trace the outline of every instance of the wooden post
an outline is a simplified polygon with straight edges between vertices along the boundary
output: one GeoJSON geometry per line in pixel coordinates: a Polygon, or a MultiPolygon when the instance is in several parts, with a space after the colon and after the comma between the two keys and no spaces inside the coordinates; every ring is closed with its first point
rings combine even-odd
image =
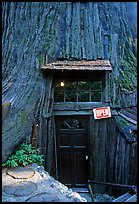
{"type": "Polygon", "coordinates": [[[55,171],[56,180],[58,180],[58,167],[57,154],[57,150],[56,137],[56,130],[55,123],[55,119],[53,120],[54,122],[54,144],[55,158],[56,172],[55,171]]]}
{"type": "Polygon", "coordinates": [[[105,76],[103,81],[102,82],[102,90],[103,88],[102,93],[102,102],[107,103],[109,103],[109,75],[108,71],[105,71],[105,76]]]}
{"type": "Polygon", "coordinates": [[[49,174],[51,171],[51,166],[53,151],[53,145],[54,129],[54,123],[52,111],[53,111],[53,102],[54,102],[53,100],[54,90],[52,86],[52,82],[51,80],[51,84],[50,97],[49,95],[50,99],[48,106],[49,105],[48,113],[49,111],[50,115],[50,116],[48,120],[47,136],[48,140],[47,153],[46,158],[47,156],[47,170],[49,174]]]}
{"type": "Polygon", "coordinates": [[[94,197],[92,189],[90,184],[88,184],[88,188],[91,195],[92,202],[94,202],[94,197]]]}
{"type": "Polygon", "coordinates": [[[93,163],[92,165],[93,161],[93,152],[94,148],[93,150],[94,146],[94,137],[93,133],[94,119],[92,114],[90,117],[90,122],[89,120],[90,124],[90,128],[89,133],[90,131],[89,138],[90,136],[89,141],[89,170],[90,168],[89,174],[89,178],[92,179],[93,179],[93,174],[92,176],[93,170],[93,163]]]}

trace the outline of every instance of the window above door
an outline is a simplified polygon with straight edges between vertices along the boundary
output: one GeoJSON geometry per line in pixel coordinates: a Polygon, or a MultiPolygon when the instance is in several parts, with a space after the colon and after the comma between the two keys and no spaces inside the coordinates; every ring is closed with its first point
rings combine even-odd
{"type": "Polygon", "coordinates": [[[102,100],[102,81],[82,81],[66,82],[62,81],[62,84],[60,81],[54,83],[54,101],[57,102],[101,102],[102,100]]]}

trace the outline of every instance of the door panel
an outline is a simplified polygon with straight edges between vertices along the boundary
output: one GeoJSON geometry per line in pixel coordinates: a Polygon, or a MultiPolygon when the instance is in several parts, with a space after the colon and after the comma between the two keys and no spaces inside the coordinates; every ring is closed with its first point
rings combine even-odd
{"type": "MultiPolygon", "coordinates": [[[[60,146],[63,146],[64,147],[64,146],[69,146],[70,147],[70,134],[69,133],[62,134],[62,133],[60,134],[60,146]]],[[[62,131],[61,131],[62,132],[62,131]]]]}
{"type": "Polygon", "coordinates": [[[79,187],[86,186],[88,177],[88,162],[86,159],[86,155],[88,155],[88,117],[86,116],[57,116],[56,119],[56,124],[57,146],[58,168],[59,179],[61,182],[69,187],[79,187]]]}
{"type": "Polygon", "coordinates": [[[71,166],[71,158],[70,151],[64,150],[65,151],[61,151],[60,160],[61,158],[60,167],[60,171],[62,182],[63,183],[69,185],[72,183],[71,176],[71,172],[72,174],[71,169],[72,169],[71,166]],[[64,160],[64,165],[63,163],[64,160]]]}
{"type": "Polygon", "coordinates": [[[80,146],[78,147],[83,146],[87,147],[86,146],[87,144],[86,143],[86,139],[84,135],[85,134],[80,133],[79,135],[78,131],[75,135],[75,146],[80,146]]]}
{"type": "Polygon", "coordinates": [[[75,158],[76,156],[75,160],[76,164],[75,162],[75,169],[76,173],[75,171],[76,179],[76,186],[82,186],[80,185],[84,186],[85,183],[86,185],[87,178],[87,174],[86,169],[87,171],[86,167],[87,169],[87,163],[85,159],[86,153],[80,150],[78,150],[77,152],[76,150],[75,158]]]}

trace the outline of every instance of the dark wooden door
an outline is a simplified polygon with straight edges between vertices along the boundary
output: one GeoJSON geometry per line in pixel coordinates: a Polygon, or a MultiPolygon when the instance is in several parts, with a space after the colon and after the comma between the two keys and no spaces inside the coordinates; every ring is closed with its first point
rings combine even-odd
{"type": "Polygon", "coordinates": [[[84,187],[87,185],[88,175],[88,117],[86,116],[57,116],[56,121],[57,144],[57,146],[58,167],[59,181],[69,187],[84,187]]]}

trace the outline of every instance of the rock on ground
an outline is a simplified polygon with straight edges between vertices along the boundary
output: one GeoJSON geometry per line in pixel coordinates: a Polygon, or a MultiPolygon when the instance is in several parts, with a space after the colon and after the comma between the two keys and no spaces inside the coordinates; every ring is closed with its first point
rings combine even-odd
{"type": "Polygon", "coordinates": [[[2,202],[87,202],[87,200],[79,195],[77,192],[73,192],[72,189],[69,189],[61,183],[52,177],[45,171],[43,166],[38,166],[37,164],[33,164],[33,165],[26,167],[18,167],[10,169],[3,169],[2,176],[2,202]]]}

